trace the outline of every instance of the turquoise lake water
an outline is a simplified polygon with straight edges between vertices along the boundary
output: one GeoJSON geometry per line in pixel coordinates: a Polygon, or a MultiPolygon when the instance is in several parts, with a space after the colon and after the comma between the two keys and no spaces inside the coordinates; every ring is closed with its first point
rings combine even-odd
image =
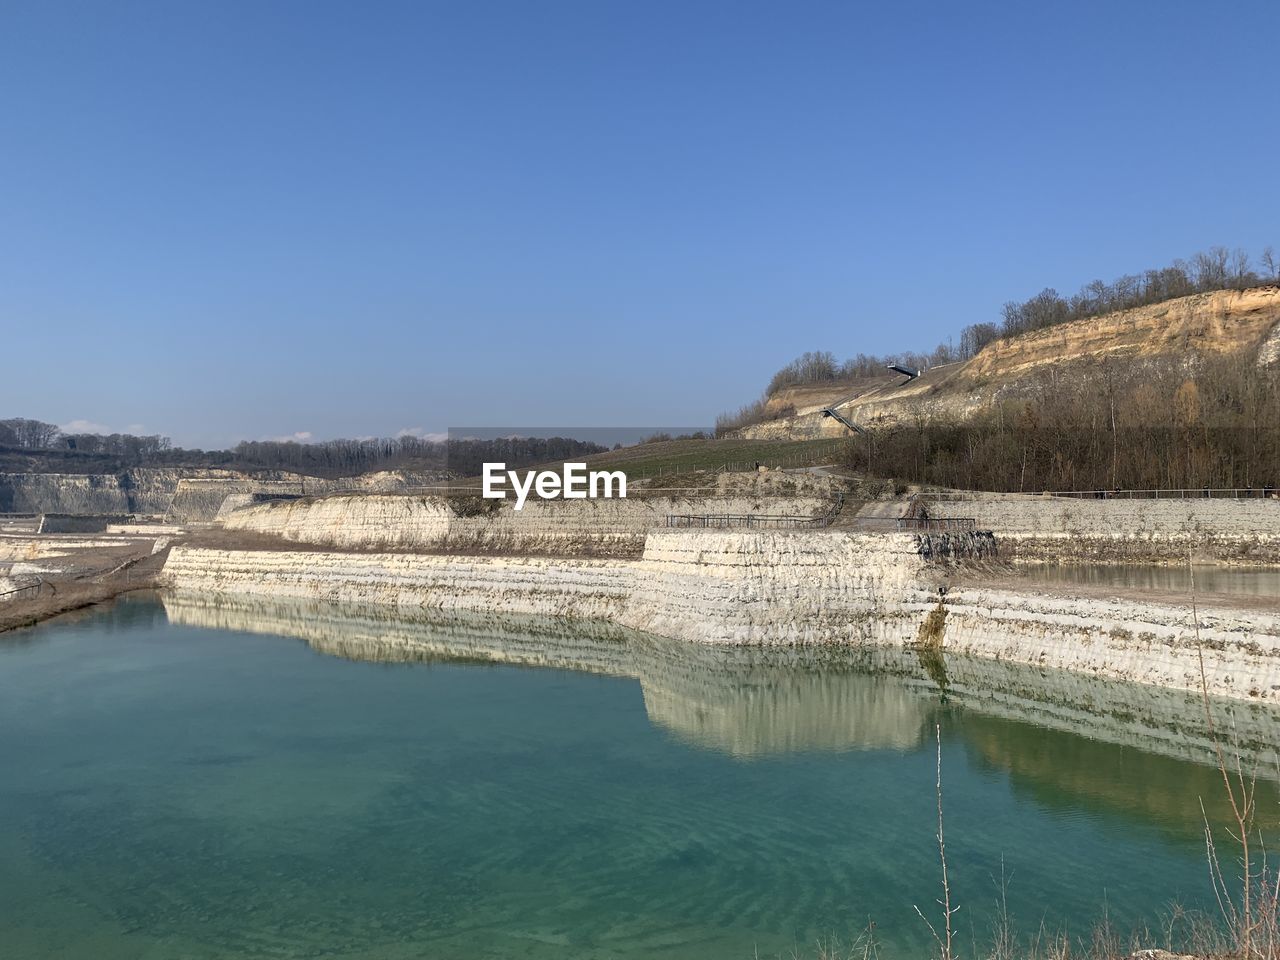
{"type": "MultiPolygon", "coordinates": [[[[1082,937],[1105,915],[1118,929],[1157,924],[1171,901],[1210,906],[1198,797],[1219,817],[1217,771],[1189,758],[1179,735],[1134,739],[1159,716],[1194,739],[1196,701],[1112,684],[1094,699],[1079,679],[977,664],[922,664],[900,654],[873,665],[864,655],[692,650],[607,628],[534,621],[403,622],[384,612],[140,598],[0,638],[0,954],[20,958],[741,958],[776,956],[834,934],[847,941],[873,920],[882,957],[925,955],[930,937],[912,906],[938,916],[934,725],[941,727],[947,839],[957,927],[965,945],[987,942],[1002,868],[1012,915],[1023,931],[1066,926],[1082,937]]],[[[1269,716],[1253,710],[1241,723],[1262,742],[1278,731],[1269,716]]],[[[1276,809],[1275,786],[1264,782],[1260,807],[1276,809]]]]}

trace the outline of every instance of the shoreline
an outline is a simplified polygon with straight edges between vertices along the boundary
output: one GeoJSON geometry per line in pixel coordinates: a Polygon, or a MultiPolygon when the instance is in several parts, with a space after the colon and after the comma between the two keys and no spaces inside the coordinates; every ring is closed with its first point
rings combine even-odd
{"type": "MultiPolygon", "coordinates": [[[[1189,602],[1177,603],[1167,596],[1126,597],[1121,589],[1051,590],[1034,583],[1021,590],[957,568],[925,561],[915,535],[840,532],[659,530],[648,533],[641,558],[481,556],[301,550],[220,550],[175,546],[160,578],[161,585],[216,594],[370,603],[391,607],[604,620],[664,638],[713,645],[798,646],[820,644],[914,648],[923,642],[940,650],[1185,691],[1200,690],[1197,643],[1189,602]]],[[[1280,612],[1268,612],[1251,602],[1220,602],[1215,598],[1198,604],[1206,677],[1213,696],[1280,704],[1280,612]]]]}
{"type": "Polygon", "coordinates": [[[38,581],[39,589],[34,596],[17,598],[0,603],[0,634],[36,625],[61,615],[111,601],[126,593],[155,589],[167,555],[166,550],[154,555],[143,556],[121,567],[98,575],[54,576],[38,581]]]}
{"type": "Polygon", "coordinates": [[[91,589],[82,588],[73,595],[69,593],[62,595],[43,595],[30,600],[22,599],[10,601],[0,607],[0,634],[36,625],[64,614],[110,601],[125,592],[125,588],[116,589],[109,587],[96,585],[91,589]]]}

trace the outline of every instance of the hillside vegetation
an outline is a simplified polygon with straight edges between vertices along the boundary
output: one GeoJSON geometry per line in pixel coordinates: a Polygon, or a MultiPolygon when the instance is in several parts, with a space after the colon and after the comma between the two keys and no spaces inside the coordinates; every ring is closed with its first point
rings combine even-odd
{"type": "MultiPolygon", "coordinates": [[[[1001,322],[975,323],[960,331],[958,345],[948,340],[928,352],[908,351],[877,357],[861,353],[843,363],[828,351],[808,352],[777,371],[760,399],[717,418],[717,435],[730,436],[758,424],[819,412],[822,408],[874,393],[881,395],[893,380],[886,377],[887,364],[898,363],[927,372],[945,368],[948,378],[963,363],[969,382],[1010,372],[997,370],[1009,354],[1039,349],[1052,361],[1090,353],[1123,352],[1127,345],[1153,349],[1162,353],[1200,349],[1219,352],[1257,348],[1255,322],[1267,322],[1274,305],[1267,296],[1246,298],[1247,304],[1220,295],[1280,286],[1280,257],[1267,247],[1255,268],[1245,252],[1217,247],[1166,267],[1121,277],[1110,283],[1095,280],[1068,298],[1050,288],[1024,301],[1004,304],[1001,322]],[[1079,322],[1109,317],[1115,322],[1090,328],[1079,322]],[[1072,331],[1060,341],[1048,332],[1070,325],[1072,331]],[[1209,301],[1197,299],[1197,294],[1213,294],[1209,301]],[[985,363],[969,365],[981,356],[985,363]]],[[[753,435],[783,436],[794,433],[794,423],[768,430],[753,435]]],[[[841,428],[832,423],[808,425],[804,435],[841,428]]],[[[966,386],[966,376],[952,386],[966,386]]]]}
{"type": "Polygon", "coordinates": [[[948,486],[1007,491],[1235,488],[1280,487],[1280,284],[1197,293],[1084,318],[1044,324],[1024,332],[997,337],[967,359],[926,366],[918,380],[881,374],[777,385],[760,403],[754,419],[733,434],[758,439],[853,437],[847,427],[822,413],[829,406],[864,430],[849,447],[848,465],[859,472],[948,486]]]}
{"type": "Polygon", "coordinates": [[[798,467],[832,462],[841,458],[847,445],[843,440],[772,440],[688,438],[658,442],[637,444],[585,458],[592,469],[617,469],[625,471],[628,477],[634,479],[726,469],[746,470],[757,464],[770,467],[798,467]]]}
{"type": "Polygon", "coordinates": [[[1165,360],[1133,364],[1111,357],[1037,369],[1018,380],[1019,396],[996,399],[962,416],[944,410],[874,428],[849,445],[848,465],[857,471],[953,487],[1002,491],[1261,488],[1280,487],[1280,369],[1239,362],[1235,356],[1210,354],[1191,364],[1165,360]]]}
{"type": "MultiPolygon", "coordinates": [[[[1276,487],[1280,479],[1280,286],[1205,294],[1058,326],[991,344],[970,361],[932,370],[906,386],[868,391],[840,405],[839,410],[869,431],[851,446],[850,466],[859,471],[950,486],[1009,491],[1276,487]]],[[[749,429],[749,433],[802,436],[832,432],[839,424],[812,411],[749,429]]]]}

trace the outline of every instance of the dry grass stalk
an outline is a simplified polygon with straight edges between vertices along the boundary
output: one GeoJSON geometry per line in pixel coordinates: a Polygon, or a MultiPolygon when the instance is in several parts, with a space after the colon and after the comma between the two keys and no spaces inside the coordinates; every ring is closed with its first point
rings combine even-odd
{"type": "Polygon", "coordinates": [[[1233,941],[1233,952],[1245,960],[1277,960],[1280,956],[1280,888],[1268,869],[1261,831],[1256,834],[1262,865],[1256,870],[1251,838],[1256,828],[1256,769],[1246,774],[1234,724],[1231,731],[1234,763],[1228,759],[1216,727],[1209,691],[1200,629],[1192,557],[1188,555],[1193,625],[1196,644],[1203,707],[1208,731],[1235,828],[1225,831],[1238,846],[1241,871],[1239,896],[1233,895],[1219,858],[1210,822],[1201,800],[1201,809],[1205,827],[1206,855],[1215,898],[1233,941]]]}
{"type": "Polygon", "coordinates": [[[939,846],[943,897],[937,901],[944,911],[944,935],[940,936],[936,929],[917,905],[913,905],[916,912],[925,923],[938,946],[940,960],[954,960],[952,917],[959,907],[952,907],[946,856],[943,816],[943,801],[941,771],[941,747],[940,724],[935,724],[935,733],[937,749],[936,772],[936,790],[938,823],[937,840],[939,846]]]}

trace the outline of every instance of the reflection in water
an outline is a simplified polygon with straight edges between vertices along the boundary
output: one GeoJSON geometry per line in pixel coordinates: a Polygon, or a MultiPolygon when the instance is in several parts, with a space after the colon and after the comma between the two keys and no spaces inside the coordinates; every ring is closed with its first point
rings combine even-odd
{"type": "MultiPolygon", "coordinates": [[[[938,676],[945,677],[947,698],[971,714],[1032,724],[1037,733],[1047,729],[1211,766],[1215,758],[1198,695],[1003,662],[947,655],[943,664],[920,658],[918,651],[872,647],[706,646],[665,640],[607,623],[584,623],[550,618],[452,613],[299,600],[166,593],[163,601],[172,623],[297,637],[319,652],[350,659],[380,662],[474,661],[550,667],[638,679],[650,721],[688,742],[743,758],[784,753],[914,747],[929,735],[939,703],[938,676]]],[[[1231,727],[1246,763],[1263,779],[1280,779],[1280,714],[1248,702],[1215,700],[1212,705],[1221,725],[1231,727]]],[[[1035,750],[1009,749],[1001,761],[977,726],[968,727],[981,754],[1011,770],[1024,762],[1031,777],[1039,777],[1035,750]]],[[[1069,786],[1070,750],[1047,762],[1069,786]]],[[[1088,779],[1086,765],[1079,772],[1081,783],[1088,779]]]]}
{"type": "Polygon", "coordinates": [[[638,674],[649,719],[690,743],[744,757],[818,750],[885,749],[907,750],[920,743],[930,711],[926,697],[889,677],[878,677],[844,664],[830,664],[821,673],[810,669],[769,667],[756,663],[710,663],[693,658],[682,660],[646,658],[638,674]]]}
{"type": "Polygon", "coordinates": [[[68,611],[36,625],[0,632],[0,650],[49,640],[51,628],[75,632],[82,628],[97,634],[117,634],[126,635],[165,623],[167,619],[164,607],[155,601],[155,591],[141,590],[125,595],[120,602],[96,604],[68,611]]]}
{"type": "MultiPolygon", "coordinates": [[[[81,619],[47,624],[0,653],[0,892],[3,953],[26,958],[180,956],[201,960],[486,956],[499,960],[724,960],[779,955],[875,920],[885,960],[926,955],[932,945],[911,907],[937,889],[933,727],[941,724],[952,884],[978,940],[990,922],[991,877],[1009,866],[1011,912],[1031,937],[1040,923],[1086,933],[1104,910],[1121,930],[1151,921],[1175,897],[1191,908],[1212,908],[1198,820],[1201,795],[1215,819],[1215,779],[1198,702],[1185,695],[955,656],[922,665],[915,651],[835,648],[710,648],[663,641],[610,626],[531,618],[422,615],[385,608],[171,595],[163,603],[130,601],[81,619]],[[942,667],[949,687],[945,703],[933,679],[942,667]],[[492,669],[498,663],[560,669],[492,669]]],[[[1277,724],[1266,711],[1236,703],[1233,725],[1270,775],[1277,724]]],[[[1266,784],[1259,805],[1274,810],[1275,788],[1266,784]]]]}
{"type": "MultiPolygon", "coordinates": [[[[1209,764],[1190,765],[1167,756],[1063,734],[1048,736],[1031,725],[968,712],[953,727],[980,763],[1008,773],[1014,785],[1041,806],[1069,815],[1085,810],[1127,819],[1136,824],[1154,824],[1163,830],[1199,844],[1203,833],[1205,813],[1214,824],[1232,822],[1219,769],[1209,764]]],[[[1256,803],[1263,809],[1274,809],[1280,798],[1276,783],[1261,778],[1277,776],[1273,767],[1260,769],[1256,803]]]]}
{"type": "Polygon", "coordinates": [[[1190,593],[1193,583],[1198,595],[1216,594],[1275,598],[1280,601],[1280,569],[1256,569],[1209,565],[1196,565],[1192,571],[1184,565],[1102,564],[1031,564],[1018,568],[1020,573],[1033,582],[1061,586],[1082,585],[1190,593]]]}
{"type": "Polygon", "coordinates": [[[350,659],[380,662],[489,662],[565,669],[639,679],[649,720],[688,742],[744,757],[808,750],[907,749],[920,741],[929,711],[928,699],[905,685],[870,675],[880,657],[873,650],[711,647],[666,640],[605,623],[581,623],[551,618],[410,611],[372,605],[332,605],[315,601],[219,597],[174,593],[163,598],[171,623],[297,637],[319,652],[350,659]]]}

